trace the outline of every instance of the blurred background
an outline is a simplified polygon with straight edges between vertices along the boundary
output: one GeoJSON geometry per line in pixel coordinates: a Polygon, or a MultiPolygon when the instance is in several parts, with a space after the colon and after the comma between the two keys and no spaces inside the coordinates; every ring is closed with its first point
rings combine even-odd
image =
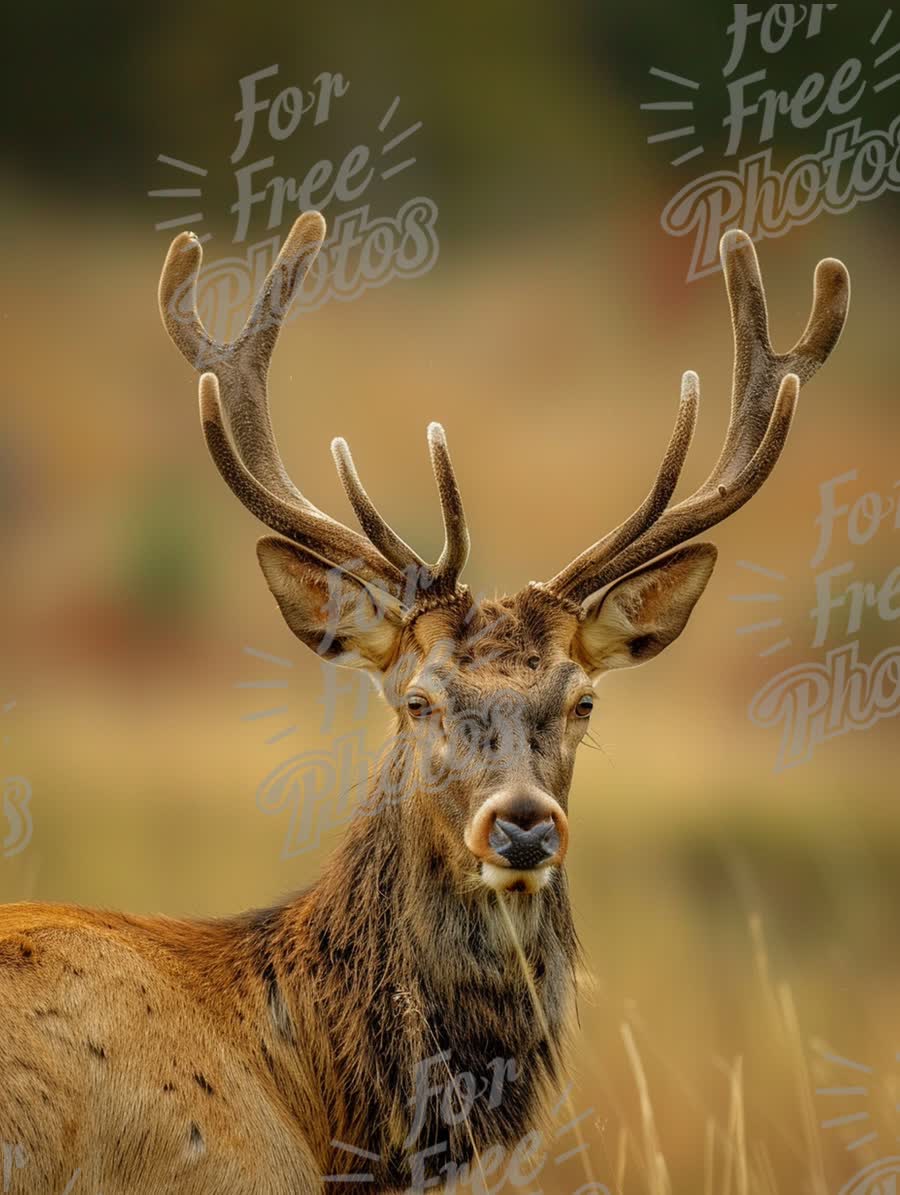
{"type": "MultiPolygon", "coordinates": [[[[373,752],[388,730],[387,711],[301,649],[284,626],[254,561],[257,526],[219,481],[198,429],[195,378],[160,327],[156,280],[170,239],[184,225],[203,235],[207,267],[287,234],[297,203],[272,214],[270,179],[303,179],[318,161],[339,164],[363,144],[379,167],[359,197],[317,201],[329,222],[366,204],[370,223],[423,196],[438,210],[433,268],[306,309],[282,336],[269,379],[273,418],[287,467],[316,505],[352,522],[327,449],[334,434],[348,437],[368,487],[388,519],[427,557],[439,544],[439,519],[423,434],[430,419],[446,425],[474,539],[467,579],[474,591],[504,592],[549,575],[632,510],[646,492],[673,422],[683,369],[699,371],[705,404],[683,491],[705,478],[726,428],[733,351],[722,275],[688,281],[695,238],[663,230],[660,213],[681,188],[769,148],[774,170],[822,150],[828,130],[859,116],[862,130],[887,130],[898,112],[898,18],[877,4],[814,6],[770,23],[768,52],[752,24],[741,64],[726,78],[733,8],[705,0],[679,4],[344,5],[303,10],[271,1],[78,7],[52,2],[6,13],[2,156],[4,400],[0,418],[0,540],[5,578],[0,636],[0,775],[30,782],[30,804],[8,794],[0,824],[0,898],[62,900],[174,914],[216,914],[268,903],[315,878],[339,834],[324,813],[321,841],[301,851],[287,798],[276,812],[260,811],[258,789],[285,760],[359,733],[373,752]],[[727,156],[728,80],[765,69],[746,94],[825,86],[857,55],[866,90],[853,109],[781,108],[768,138],[751,114],[738,155],[727,156]],[[239,168],[273,158],[251,180],[262,195],[235,243],[239,168]],[[278,65],[256,84],[256,124],[238,162],[242,79],[278,65]],[[291,132],[291,95],[268,128],[276,95],[293,86],[309,105],[291,132]],[[325,72],[342,77],[321,122],[312,103],[325,72]]],[[[781,728],[755,725],[748,712],[759,689],[791,666],[824,666],[826,650],[856,641],[863,664],[898,642],[889,600],[847,628],[848,606],[833,611],[826,643],[812,646],[817,573],[853,561],[846,578],[881,586],[898,563],[896,345],[897,196],[889,191],[788,228],[768,190],[770,238],[758,241],[776,348],[787,349],[806,323],[814,263],[831,254],[849,265],[855,294],[841,348],[803,395],[792,437],[773,477],[752,504],[714,532],[720,564],[683,638],[653,664],[603,681],[593,728],[602,749],[583,748],[572,795],[571,888],[587,962],[572,1097],[589,1143],[589,1176],[616,1192],[837,1192],[866,1166],[897,1154],[900,825],[897,815],[897,701],[873,724],[821,743],[796,767],[777,769],[781,728]],[[859,510],[852,543],[845,513],[815,568],[821,485],[856,470],[835,492],[840,503],[878,493],[859,510]]],[[[540,1189],[569,1194],[589,1180],[578,1158],[543,1172],[540,1189]]],[[[236,266],[214,300],[248,310],[236,266]]]]}

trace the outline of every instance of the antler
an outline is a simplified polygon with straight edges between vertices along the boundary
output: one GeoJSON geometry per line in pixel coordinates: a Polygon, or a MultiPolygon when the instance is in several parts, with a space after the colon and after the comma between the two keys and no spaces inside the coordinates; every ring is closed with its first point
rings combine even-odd
{"type": "Polygon", "coordinates": [[[181,233],[171,244],[161,276],[158,294],[162,318],[171,339],[193,367],[207,370],[200,379],[200,409],[205,441],[222,476],[244,505],[266,525],[323,559],[398,600],[410,601],[421,586],[438,593],[452,592],[468,555],[468,537],[461,499],[441,426],[433,423],[428,430],[429,447],[441,501],[446,541],[436,565],[429,566],[388,526],[363,489],[345,440],[336,439],[331,446],[340,477],[366,535],[359,534],[328,516],[309,501],[288,477],[279,454],[268,411],[267,372],[285,314],[325,238],[325,222],[318,212],[307,212],[297,219],[238,338],[229,344],[215,341],[204,328],[196,306],[197,281],[202,260],[201,244],[193,233],[181,233]]]}
{"type": "Polygon", "coordinates": [[[722,238],[720,252],[731,308],[735,355],[730,423],[719,459],[706,481],[691,496],[668,508],[690,444],[699,402],[699,379],[690,371],[683,375],[681,401],[675,427],[654,486],[641,506],[622,524],[575,559],[544,587],[555,595],[580,603],[595,591],[723,520],[742,506],[765,483],[783,448],[790,428],[800,387],[821,367],[839,340],[849,307],[849,275],[841,262],[831,258],[820,261],[815,273],[813,306],[805,331],[789,353],[775,354],[770,341],[765,297],[755,249],[749,237],[742,231],[731,231],[722,238]]]}

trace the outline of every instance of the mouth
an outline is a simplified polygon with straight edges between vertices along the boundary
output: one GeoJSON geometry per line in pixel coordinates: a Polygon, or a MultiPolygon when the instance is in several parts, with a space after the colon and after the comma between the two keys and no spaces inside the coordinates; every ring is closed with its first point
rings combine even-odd
{"type": "Polygon", "coordinates": [[[550,864],[525,870],[520,870],[505,866],[500,866],[483,860],[480,864],[480,872],[482,880],[486,886],[496,891],[532,895],[542,890],[550,881],[554,866],[550,864]]]}

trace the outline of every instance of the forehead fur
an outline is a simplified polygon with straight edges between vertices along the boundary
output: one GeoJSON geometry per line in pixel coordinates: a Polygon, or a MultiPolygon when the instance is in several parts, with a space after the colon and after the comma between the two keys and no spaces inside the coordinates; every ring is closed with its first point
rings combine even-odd
{"type": "Polygon", "coordinates": [[[536,586],[530,586],[515,595],[476,602],[467,594],[457,595],[452,601],[421,612],[412,619],[405,635],[407,649],[415,649],[426,657],[440,646],[452,642],[455,660],[467,662],[491,661],[500,672],[512,672],[528,666],[528,661],[536,656],[542,665],[568,657],[578,621],[576,610],[560,602],[536,586]]]}

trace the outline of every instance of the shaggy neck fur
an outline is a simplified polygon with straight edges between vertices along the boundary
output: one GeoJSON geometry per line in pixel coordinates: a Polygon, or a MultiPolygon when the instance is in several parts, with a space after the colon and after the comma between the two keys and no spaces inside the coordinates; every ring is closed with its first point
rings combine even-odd
{"type": "Polygon", "coordinates": [[[302,1125],[324,1174],[371,1173],[374,1188],[407,1188],[418,1177],[439,1174],[443,1166],[471,1162],[473,1140],[480,1153],[494,1143],[512,1150],[537,1123],[557,1078],[557,1062],[573,1004],[576,945],[564,872],[538,894],[499,896],[472,878],[452,874],[426,818],[410,816],[415,795],[356,819],[319,883],[288,904],[246,916],[231,926],[239,973],[255,989],[257,1010],[247,1027],[289,1111],[302,1125]],[[505,901],[544,1012],[537,1013],[499,898],[505,901]],[[332,1146],[335,1140],[379,1156],[378,1163],[332,1146]],[[436,1151],[417,1163],[414,1155],[430,1148],[436,1151]],[[459,1117],[460,1103],[471,1104],[468,1117],[459,1117]]]}

